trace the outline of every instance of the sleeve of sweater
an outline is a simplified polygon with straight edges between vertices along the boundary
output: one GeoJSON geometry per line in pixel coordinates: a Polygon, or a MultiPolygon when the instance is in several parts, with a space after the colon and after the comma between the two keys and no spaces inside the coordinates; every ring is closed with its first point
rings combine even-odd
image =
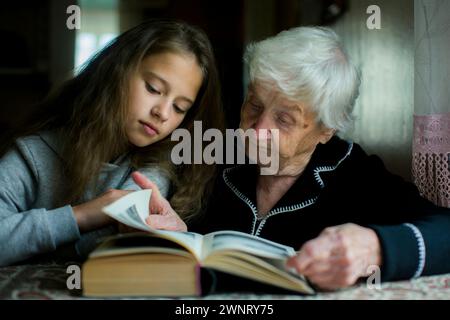
{"type": "MultiPolygon", "coordinates": [[[[80,239],[75,243],[76,252],[79,258],[86,259],[90,252],[92,252],[101,242],[106,237],[115,234],[118,232],[116,225],[112,225],[107,227],[82,234],[80,239]]],[[[147,168],[143,168],[137,169],[143,174],[157,185],[162,195],[167,198],[169,194],[170,182],[168,175],[164,173],[164,171],[157,167],[149,167],[147,168]]],[[[118,187],[123,190],[140,190],[140,188],[134,181],[131,176],[128,176],[124,183],[118,187]]]]}
{"type": "Polygon", "coordinates": [[[378,235],[382,249],[383,259],[381,270],[381,277],[382,281],[388,281],[415,278],[424,275],[432,275],[437,274],[450,273],[450,212],[442,208],[443,210],[435,209],[436,214],[432,214],[419,218],[413,219],[402,224],[392,225],[369,225],[378,235]],[[437,211],[443,211],[438,214],[437,211]]]}
{"type": "Polygon", "coordinates": [[[37,185],[46,181],[39,181],[39,173],[36,168],[33,156],[25,144],[18,144],[0,159],[0,266],[9,265],[26,259],[38,254],[53,251],[59,246],[79,239],[80,235],[77,224],[70,206],[66,206],[50,210],[32,208],[37,190],[37,185]]]}
{"type": "MultiPolygon", "coordinates": [[[[378,191],[376,201],[385,203],[384,209],[377,212],[382,217],[383,223],[375,223],[366,225],[377,233],[382,249],[382,256],[381,277],[382,281],[389,281],[410,279],[424,275],[430,275],[446,273],[450,273],[450,209],[437,206],[421,196],[415,185],[388,171],[378,157],[371,156],[366,158],[366,169],[370,168],[369,180],[376,186],[378,191]]],[[[376,190],[371,190],[375,194],[376,190]]]]}

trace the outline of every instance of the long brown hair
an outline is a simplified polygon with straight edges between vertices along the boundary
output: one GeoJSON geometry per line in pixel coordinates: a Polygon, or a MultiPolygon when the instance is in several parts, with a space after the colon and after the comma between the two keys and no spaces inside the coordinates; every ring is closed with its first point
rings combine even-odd
{"type": "Polygon", "coordinates": [[[145,57],[149,55],[166,51],[193,54],[203,73],[203,82],[196,100],[179,127],[187,129],[193,134],[193,125],[195,120],[200,120],[204,129],[213,128],[224,129],[224,118],[221,104],[219,80],[212,48],[206,34],[199,29],[183,22],[170,20],[149,20],[123,33],[90,60],[75,77],[67,81],[49,96],[37,109],[37,113],[30,116],[27,123],[21,126],[26,129],[15,133],[12,140],[43,130],[60,130],[64,137],[65,172],[68,184],[68,189],[65,201],[72,204],[79,202],[86,188],[97,181],[101,165],[119,154],[130,152],[132,164],[135,168],[154,165],[166,170],[171,178],[174,191],[170,199],[172,206],[185,221],[193,217],[202,207],[208,195],[215,173],[215,166],[203,164],[174,166],[170,160],[170,151],[174,144],[170,139],[170,135],[161,141],[143,148],[130,148],[125,132],[125,122],[127,114],[130,78],[145,57]]]}

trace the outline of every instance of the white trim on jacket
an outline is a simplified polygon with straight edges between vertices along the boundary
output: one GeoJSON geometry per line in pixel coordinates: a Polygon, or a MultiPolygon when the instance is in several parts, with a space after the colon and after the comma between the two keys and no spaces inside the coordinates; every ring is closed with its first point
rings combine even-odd
{"type": "Polygon", "coordinates": [[[419,258],[418,268],[416,270],[412,278],[416,278],[420,277],[423,271],[425,266],[426,256],[426,251],[424,239],[421,232],[420,231],[416,226],[410,223],[405,223],[402,225],[409,227],[413,232],[418,244],[419,258]]]}
{"type": "MultiPolygon", "coordinates": [[[[254,215],[253,219],[252,228],[251,234],[257,236],[260,234],[267,220],[271,217],[277,215],[281,213],[290,212],[305,208],[313,204],[318,200],[318,196],[313,197],[307,200],[295,205],[286,206],[270,210],[264,218],[260,220],[258,228],[256,230],[256,226],[258,219],[258,213],[257,208],[253,202],[239,191],[235,185],[227,178],[227,173],[234,169],[235,169],[241,166],[236,166],[230,168],[224,169],[222,176],[226,184],[236,195],[240,199],[248,205],[252,211],[253,215],[254,215]]],[[[333,171],[350,155],[353,148],[353,142],[348,142],[349,144],[348,149],[345,155],[333,166],[322,166],[314,168],[314,176],[316,181],[319,185],[322,190],[325,186],[325,185],[320,175],[321,172],[326,172],[333,171]]]]}

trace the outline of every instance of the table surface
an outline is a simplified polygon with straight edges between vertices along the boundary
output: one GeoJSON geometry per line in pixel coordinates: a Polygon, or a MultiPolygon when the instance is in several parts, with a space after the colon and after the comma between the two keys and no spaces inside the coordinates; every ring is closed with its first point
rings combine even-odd
{"type": "MultiPolygon", "coordinates": [[[[415,280],[384,283],[378,289],[369,287],[364,283],[351,288],[335,292],[321,293],[313,296],[291,295],[275,295],[244,293],[216,294],[198,298],[194,297],[182,298],[188,299],[226,300],[231,299],[271,299],[294,300],[412,300],[420,299],[450,300],[450,274],[436,276],[422,277],[415,280]]],[[[63,264],[59,263],[36,264],[30,265],[20,265],[0,268],[0,299],[87,299],[80,294],[81,290],[68,290],[66,283],[68,278],[67,267],[76,263],[67,262],[63,264]]],[[[146,296],[137,299],[148,299],[146,296]]]]}

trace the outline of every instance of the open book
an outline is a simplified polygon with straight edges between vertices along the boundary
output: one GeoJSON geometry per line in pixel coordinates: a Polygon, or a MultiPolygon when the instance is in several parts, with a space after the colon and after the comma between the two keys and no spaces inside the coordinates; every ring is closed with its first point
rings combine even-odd
{"type": "Polygon", "coordinates": [[[144,221],[148,215],[151,190],[141,190],[126,195],[103,209],[105,213],[124,224],[144,232],[121,234],[108,238],[92,252],[83,266],[82,278],[84,294],[88,296],[138,296],[142,295],[163,296],[189,296],[202,294],[200,270],[206,268],[263,283],[306,294],[315,293],[303,277],[285,270],[286,259],[295,254],[294,249],[268,240],[237,231],[221,231],[202,235],[191,232],[178,232],[152,229],[144,221]]]}

